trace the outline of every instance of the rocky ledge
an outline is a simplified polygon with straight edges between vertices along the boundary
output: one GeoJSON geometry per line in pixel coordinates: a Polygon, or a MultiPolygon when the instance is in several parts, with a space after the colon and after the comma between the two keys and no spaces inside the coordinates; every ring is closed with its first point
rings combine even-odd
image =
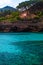
{"type": "Polygon", "coordinates": [[[11,23],[12,22],[6,22],[8,21],[4,22],[0,22],[0,32],[41,32],[42,31],[43,33],[43,18],[39,18],[41,19],[35,19],[28,21],[19,21],[11,23]]]}

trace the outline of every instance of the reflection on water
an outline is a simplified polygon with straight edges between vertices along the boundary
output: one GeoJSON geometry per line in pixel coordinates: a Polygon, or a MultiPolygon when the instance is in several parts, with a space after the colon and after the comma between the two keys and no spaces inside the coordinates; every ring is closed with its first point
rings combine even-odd
{"type": "MultiPolygon", "coordinates": [[[[35,37],[34,41],[32,41],[33,39],[30,37],[34,35],[27,35],[26,37],[25,35],[6,35],[6,34],[5,35],[4,34],[3,35],[0,35],[0,65],[43,65],[43,40],[40,37],[43,36],[43,35],[41,35],[39,34],[39,38],[36,38],[37,37],[36,34],[34,34],[35,36],[33,38],[35,37]],[[35,40],[38,39],[38,41],[35,40]],[[23,38],[23,36],[25,37],[23,38]],[[30,39],[30,41],[28,41],[30,39]],[[16,42],[16,40],[18,41],[16,42]],[[40,38],[40,40],[39,39],[40,38]],[[16,38],[17,38],[17,39],[16,38]],[[41,40],[41,41],[40,41],[41,40]]],[[[38,34],[37,34],[38,35],[38,34]]]]}

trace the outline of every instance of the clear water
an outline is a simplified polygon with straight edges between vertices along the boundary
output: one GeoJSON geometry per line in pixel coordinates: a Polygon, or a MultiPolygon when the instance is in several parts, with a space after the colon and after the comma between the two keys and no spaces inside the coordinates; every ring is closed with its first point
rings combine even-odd
{"type": "Polygon", "coordinates": [[[0,65],[43,65],[43,33],[33,33],[29,32],[31,33],[0,33],[0,65]]]}

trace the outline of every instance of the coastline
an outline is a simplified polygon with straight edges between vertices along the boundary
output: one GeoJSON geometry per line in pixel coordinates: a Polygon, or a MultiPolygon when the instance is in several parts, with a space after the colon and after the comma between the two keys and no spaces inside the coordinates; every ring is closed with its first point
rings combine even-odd
{"type": "Polygon", "coordinates": [[[43,24],[41,22],[37,23],[33,23],[29,21],[20,21],[18,22],[0,22],[0,32],[43,32],[43,24]]]}

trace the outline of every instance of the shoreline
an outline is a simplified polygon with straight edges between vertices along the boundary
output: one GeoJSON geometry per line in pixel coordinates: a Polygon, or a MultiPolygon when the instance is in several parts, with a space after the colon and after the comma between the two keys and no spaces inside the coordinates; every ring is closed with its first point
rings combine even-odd
{"type": "Polygon", "coordinates": [[[43,27],[41,23],[40,22],[38,23],[33,23],[29,21],[25,22],[26,21],[22,22],[11,22],[13,23],[9,22],[0,22],[0,32],[43,32],[43,27]]]}

